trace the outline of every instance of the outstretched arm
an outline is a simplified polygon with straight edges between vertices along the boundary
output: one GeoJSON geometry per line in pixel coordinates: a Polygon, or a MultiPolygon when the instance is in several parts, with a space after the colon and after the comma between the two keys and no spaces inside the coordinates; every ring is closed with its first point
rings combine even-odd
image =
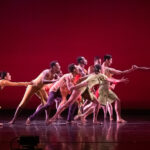
{"type": "Polygon", "coordinates": [[[32,82],[10,82],[12,81],[3,80],[1,83],[2,86],[27,86],[32,84],[32,82]]]}
{"type": "Polygon", "coordinates": [[[121,75],[130,73],[137,69],[137,66],[135,65],[133,65],[130,69],[122,71],[121,70],[117,70],[113,68],[107,68],[111,74],[117,75],[121,75]]]}
{"type": "Polygon", "coordinates": [[[137,69],[142,70],[150,70],[150,68],[148,67],[138,67],[137,65],[137,69]]]}
{"type": "Polygon", "coordinates": [[[78,89],[82,87],[87,86],[88,82],[87,84],[86,80],[78,84],[74,85],[70,80],[71,79],[66,79],[66,84],[69,91],[77,90],[78,89]]]}
{"type": "Polygon", "coordinates": [[[128,82],[128,79],[124,78],[120,79],[111,78],[107,78],[107,82],[108,81],[112,83],[115,83],[128,82]]]}

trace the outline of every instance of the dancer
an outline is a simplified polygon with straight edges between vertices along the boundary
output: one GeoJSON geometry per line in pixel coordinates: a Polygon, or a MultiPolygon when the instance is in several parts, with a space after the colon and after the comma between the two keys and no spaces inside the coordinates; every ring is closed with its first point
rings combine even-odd
{"type": "MultiPolygon", "coordinates": [[[[101,64],[101,58],[99,56],[95,56],[94,59],[94,65],[89,66],[88,70],[88,74],[90,74],[94,72],[94,66],[98,64],[102,65],[101,64]]],[[[95,93],[96,97],[98,97],[97,94],[98,96],[98,91],[99,85],[95,87],[93,87],[93,92],[95,93]]],[[[102,105],[102,107],[104,114],[104,118],[106,118],[107,110],[107,108],[106,107],[102,105]]],[[[91,108],[92,103],[91,103],[87,105],[86,106],[86,102],[84,105],[84,109],[82,110],[86,111],[90,106],[91,108]]]]}
{"type": "MultiPolygon", "coordinates": [[[[34,94],[38,95],[39,99],[40,98],[42,105],[38,106],[37,110],[36,111],[41,108],[44,104],[45,102],[46,104],[47,96],[48,98],[46,91],[42,89],[44,85],[44,84],[54,82],[53,79],[54,79],[56,74],[60,71],[60,66],[58,62],[59,61],[52,61],[50,64],[50,69],[47,69],[41,72],[39,76],[32,81],[33,83],[33,85],[31,85],[27,86],[27,88],[23,97],[20,103],[17,108],[13,118],[9,123],[10,124],[16,123],[15,122],[15,121],[18,115],[28,102],[30,99],[34,94]]],[[[46,112],[46,119],[48,119],[48,115],[46,112]]]]}
{"type": "Polygon", "coordinates": [[[78,86],[76,86],[73,84],[74,78],[75,78],[78,73],[79,75],[79,70],[77,66],[74,64],[70,64],[68,67],[69,73],[63,75],[59,80],[55,82],[53,86],[52,86],[50,90],[48,99],[46,104],[43,106],[37,111],[32,114],[34,115],[32,115],[27,119],[26,124],[26,125],[30,125],[30,122],[34,120],[38,115],[38,114],[44,110],[46,110],[52,106],[56,97],[58,97],[59,89],[65,85],[69,91],[71,91],[76,88],[78,88],[78,86]]]}
{"type": "MultiPolygon", "coordinates": [[[[67,119],[67,123],[74,123],[73,118],[74,120],[74,114],[77,109],[78,109],[78,113],[82,113],[83,111],[83,107],[84,101],[83,99],[84,95],[83,97],[79,97],[77,102],[74,103],[69,106],[68,114],[67,119]]],[[[79,73],[81,74],[76,75],[76,76],[74,80],[74,84],[76,84],[80,82],[81,82],[81,77],[83,77],[87,75],[87,70],[85,68],[86,64],[87,66],[87,61],[85,57],[84,56],[80,56],[78,57],[77,58],[77,65],[79,69],[79,73]]]]}
{"type": "MultiPolygon", "coordinates": [[[[115,69],[110,67],[112,63],[112,56],[110,55],[105,55],[104,57],[104,61],[102,65],[102,73],[104,74],[109,78],[114,78],[111,76],[116,75],[124,75],[132,72],[136,70],[137,68],[137,66],[133,65],[131,69],[125,70],[123,71],[115,69]]],[[[106,107],[107,109],[106,108],[106,112],[108,108],[108,110],[110,117],[110,121],[114,120],[113,119],[113,108],[111,103],[105,103],[105,104],[103,103],[106,107]]],[[[116,84],[110,84],[110,89],[114,90],[113,89],[115,88],[116,84]]],[[[120,108],[121,106],[119,101],[114,102],[117,103],[114,105],[119,105],[118,107],[120,110],[119,106],[120,108]]],[[[119,119],[118,122],[120,122],[119,119]]],[[[122,121],[124,122],[123,119],[122,121]]]]}
{"type": "MultiPolygon", "coordinates": [[[[117,80],[113,79],[113,80],[108,78],[104,75],[100,73],[101,66],[100,65],[96,65],[95,68],[95,73],[91,74],[82,82],[78,84],[78,88],[79,87],[81,88],[74,89],[69,99],[61,108],[57,110],[56,114],[50,119],[48,123],[50,124],[51,123],[56,120],[57,116],[63,111],[71,104],[73,104],[82,93],[86,90],[87,87],[87,85],[89,90],[94,86],[101,83],[102,81],[104,85],[105,83],[105,88],[108,88],[108,81],[111,82],[122,82],[126,81],[125,79],[117,80]],[[81,85],[84,87],[80,87],[81,85]],[[82,85],[84,85],[85,83],[85,86],[82,85]]],[[[97,116],[100,105],[95,96],[95,95],[90,92],[91,99],[93,103],[95,103],[94,115],[93,122],[93,123],[97,123],[97,116]]]]}
{"type": "Polygon", "coordinates": [[[1,90],[5,88],[3,87],[10,86],[27,86],[32,84],[32,82],[12,82],[11,80],[11,76],[9,72],[1,72],[0,75],[1,76],[0,83],[0,88],[1,90]]]}
{"type": "MultiPolygon", "coordinates": [[[[10,86],[25,86],[32,85],[32,82],[12,82],[11,80],[11,76],[9,72],[4,72],[4,71],[0,73],[0,88],[1,90],[5,88],[3,87],[10,86]]],[[[0,126],[3,126],[3,123],[0,123],[0,126]]],[[[1,110],[1,105],[0,108],[1,110]]]]}
{"type": "MultiPolygon", "coordinates": [[[[126,122],[126,121],[122,119],[120,113],[121,115],[120,102],[120,101],[118,97],[111,89],[112,88],[109,88],[109,91],[107,88],[107,90],[103,87],[105,87],[103,83],[102,83],[99,89],[98,88],[99,92],[99,95],[98,99],[101,104],[102,105],[107,106],[105,105],[110,104],[114,102],[114,101],[116,102],[115,105],[115,109],[117,117],[117,121],[118,123],[122,123],[126,122]]],[[[90,109],[86,109],[86,112],[85,110],[84,114],[79,115],[75,117],[76,120],[80,118],[83,122],[89,114],[93,112],[94,108],[92,107],[87,107],[90,109]]],[[[139,67],[135,65],[133,66],[135,70],[150,70],[150,68],[146,67],[139,67]]],[[[131,71],[132,70],[128,71],[126,69],[125,73],[127,73],[131,71]]],[[[112,83],[116,85],[117,82],[112,83]]],[[[110,84],[108,84],[109,86],[110,87],[110,84]]],[[[112,77],[111,79],[113,79],[112,77]]]]}
{"type": "MultiPolygon", "coordinates": [[[[108,101],[115,100],[119,102],[120,101],[117,95],[109,89],[109,83],[113,83],[116,82],[114,83],[126,82],[127,80],[128,79],[123,79],[123,78],[119,80],[115,79],[109,78],[106,76],[100,73],[100,69],[101,69],[100,65],[95,65],[95,66],[99,72],[99,74],[98,75],[104,78],[100,80],[102,81],[98,83],[101,85],[100,88],[100,97],[98,99],[99,103],[103,105],[103,101],[107,101],[106,102],[108,101]]],[[[91,113],[93,112],[94,106],[92,106],[88,108],[83,114],[76,116],[76,119],[81,118],[82,122],[84,122],[85,118],[91,113]]],[[[119,108],[117,107],[115,107],[117,114],[117,121],[120,122],[124,122],[124,121],[121,117],[121,113],[119,108]]],[[[96,113],[97,113],[96,115],[97,117],[98,113],[99,109],[96,113]]],[[[118,104],[117,106],[119,106],[118,104]]]]}

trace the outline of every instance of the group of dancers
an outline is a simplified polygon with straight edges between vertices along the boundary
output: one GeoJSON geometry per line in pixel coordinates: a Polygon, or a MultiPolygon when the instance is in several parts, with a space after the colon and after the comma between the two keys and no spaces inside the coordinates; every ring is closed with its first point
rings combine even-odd
{"type": "MultiPolygon", "coordinates": [[[[122,71],[111,67],[112,61],[112,56],[108,54],[104,56],[103,64],[99,56],[94,56],[94,64],[88,67],[88,70],[85,69],[87,65],[87,61],[85,57],[81,56],[77,58],[77,63],[75,64],[73,63],[68,66],[69,73],[64,74],[62,73],[60,65],[58,61],[52,61],[50,64],[50,68],[43,71],[34,79],[30,82],[11,82],[11,76],[9,72],[1,72],[0,77],[0,86],[1,90],[6,86],[27,86],[25,93],[21,101],[16,110],[12,120],[8,123],[9,125],[14,124],[18,116],[22,110],[30,100],[34,94],[39,98],[41,102],[38,106],[33,114],[26,119],[26,125],[30,125],[32,121],[36,119],[41,112],[45,111],[45,123],[48,125],[60,118],[61,118],[61,114],[65,109],[69,108],[68,110],[67,123],[74,123],[79,120],[83,123],[87,122],[86,117],[93,113],[93,123],[96,124],[100,123],[97,119],[99,111],[102,107],[104,114],[105,119],[108,111],[110,120],[111,122],[114,118],[113,117],[113,109],[115,110],[117,123],[122,123],[126,122],[121,115],[121,103],[119,97],[115,94],[114,90],[116,85],[122,82],[128,82],[128,79],[123,77],[119,79],[114,78],[113,75],[121,75],[123,76],[136,70],[150,70],[150,67],[141,67],[133,65],[129,69],[122,71]],[[55,102],[57,110],[55,114],[52,118],[49,118],[50,110],[55,102]],[[76,110],[78,112],[76,116],[75,114],[76,110]]],[[[1,127],[4,123],[0,123],[1,127]]]]}

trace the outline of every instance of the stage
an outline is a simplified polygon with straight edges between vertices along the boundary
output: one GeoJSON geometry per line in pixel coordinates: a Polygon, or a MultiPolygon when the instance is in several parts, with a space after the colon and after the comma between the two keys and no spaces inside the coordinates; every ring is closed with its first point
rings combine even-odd
{"type": "Polygon", "coordinates": [[[30,126],[25,126],[25,122],[26,114],[23,119],[19,118],[17,122],[13,125],[10,126],[6,123],[10,120],[10,116],[1,116],[1,120],[3,117],[4,126],[0,128],[0,150],[7,150],[11,149],[10,145],[14,148],[18,148],[17,137],[23,136],[39,136],[40,142],[37,147],[46,150],[84,150],[82,149],[91,150],[132,150],[130,149],[140,150],[145,149],[150,146],[150,121],[149,114],[146,113],[141,115],[137,114],[123,114],[124,118],[129,122],[122,124],[118,124],[114,121],[110,122],[107,120],[103,121],[103,117],[99,116],[99,120],[104,124],[100,125],[93,125],[91,118],[88,118],[88,123],[83,124],[79,121],[75,124],[66,124],[65,119],[57,121],[47,127],[44,122],[43,117],[39,117],[37,121],[33,121],[30,126]]]}

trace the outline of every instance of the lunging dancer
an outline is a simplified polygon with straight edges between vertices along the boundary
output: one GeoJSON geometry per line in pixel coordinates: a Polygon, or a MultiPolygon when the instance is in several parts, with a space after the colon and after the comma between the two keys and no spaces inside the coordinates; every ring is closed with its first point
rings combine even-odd
{"type": "MultiPolygon", "coordinates": [[[[48,83],[53,82],[53,80],[55,76],[60,69],[60,66],[58,62],[56,61],[52,61],[50,64],[50,69],[45,69],[47,70],[42,71],[38,77],[32,81],[33,83],[33,85],[28,85],[26,89],[25,93],[20,103],[17,108],[13,118],[9,123],[10,124],[16,123],[15,122],[18,115],[28,102],[34,94],[38,95],[39,99],[40,98],[42,105],[40,105],[36,111],[41,108],[44,104],[45,102],[46,104],[47,96],[48,98],[46,91],[41,88],[45,85],[44,84],[48,83]]],[[[48,119],[48,113],[46,113],[46,119],[48,119]]]]}

